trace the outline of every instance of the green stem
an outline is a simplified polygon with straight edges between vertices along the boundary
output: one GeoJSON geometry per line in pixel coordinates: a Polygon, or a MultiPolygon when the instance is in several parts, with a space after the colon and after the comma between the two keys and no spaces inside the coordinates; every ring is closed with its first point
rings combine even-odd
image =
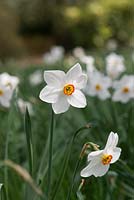
{"type": "Polygon", "coordinates": [[[86,142],[88,143],[85,143],[80,153],[79,159],[77,161],[74,171],[71,183],[70,188],[68,193],[67,198],[66,200],[70,200],[72,191],[74,187],[74,182],[76,174],[77,171],[80,165],[80,163],[82,159],[85,154],[86,150],[89,148],[94,147],[95,150],[98,150],[98,146],[95,144],[91,142],[86,142]]]}
{"type": "MultiPolygon", "coordinates": [[[[8,170],[7,166],[5,166],[4,171],[4,179],[5,185],[6,195],[6,199],[8,200],[9,199],[8,196],[9,198],[8,193],[8,170]]],[[[8,150],[9,138],[9,134],[7,130],[6,140],[5,149],[5,160],[9,159],[8,158],[8,150]]]]}
{"type": "Polygon", "coordinates": [[[53,137],[54,123],[54,113],[52,109],[51,123],[50,126],[49,144],[49,153],[48,168],[48,179],[47,194],[47,199],[49,200],[50,198],[51,181],[52,171],[52,161],[53,147],[53,137]]]}
{"type": "Polygon", "coordinates": [[[70,200],[71,194],[74,187],[74,182],[76,174],[77,171],[80,165],[81,158],[79,158],[76,164],[75,168],[72,179],[70,188],[68,193],[67,198],[66,200],[70,200]]]}
{"type": "Polygon", "coordinates": [[[65,174],[67,169],[68,165],[72,150],[72,149],[76,136],[82,131],[90,128],[94,125],[90,124],[87,124],[87,125],[78,129],[73,135],[69,143],[69,145],[67,145],[67,147],[65,151],[66,152],[65,157],[64,159],[62,168],[61,173],[57,182],[52,198],[52,200],[56,200],[55,199],[58,193],[60,188],[65,174]]]}

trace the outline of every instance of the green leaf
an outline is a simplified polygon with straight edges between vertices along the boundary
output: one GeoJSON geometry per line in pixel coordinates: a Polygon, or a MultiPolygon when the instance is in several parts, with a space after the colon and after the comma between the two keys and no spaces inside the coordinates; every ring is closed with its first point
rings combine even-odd
{"type": "Polygon", "coordinates": [[[27,107],[26,109],[24,121],[24,126],[26,135],[27,145],[28,154],[29,166],[29,171],[32,177],[33,175],[33,148],[32,139],[31,124],[30,116],[27,107]]]}
{"type": "Polygon", "coordinates": [[[56,197],[62,184],[63,179],[67,169],[68,165],[72,150],[72,148],[74,144],[76,136],[82,131],[86,129],[88,129],[92,127],[92,125],[91,124],[87,124],[87,125],[78,129],[73,135],[70,141],[69,142],[69,143],[66,148],[65,158],[64,159],[62,167],[61,173],[57,182],[56,185],[55,189],[53,193],[52,200],[55,200],[56,197]]]}
{"type": "Polygon", "coordinates": [[[6,193],[5,189],[4,184],[0,183],[0,200],[6,200],[6,193]]]}

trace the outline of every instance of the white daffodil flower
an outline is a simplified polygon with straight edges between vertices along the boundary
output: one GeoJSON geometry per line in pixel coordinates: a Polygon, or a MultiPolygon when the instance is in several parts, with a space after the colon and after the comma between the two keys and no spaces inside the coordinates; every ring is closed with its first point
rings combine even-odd
{"type": "Polygon", "coordinates": [[[0,75],[0,83],[4,85],[5,86],[9,87],[14,90],[17,86],[19,83],[19,78],[15,76],[9,75],[9,74],[5,72],[1,74],[0,75]]]}
{"type": "Polygon", "coordinates": [[[54,64],[60,60],[63,59],[64,55],[64,48],[61,46],[55,46],[51,48],[50,52],[45,53],[43,57],[43,59],[46,64],[50,64],[50,65],[54,64]]]}
{"type": "Polygon", "coordinates": [[[80,61],[89,66],[94,66],[94,62],[95,62],[94,58],[92,56],[84,55],[80,57],[80,61]]]}
{"type": "Polygon", "coordinates": [[[88,80],[87,85],[85,89],[85,91],[88,95],[93,96],[97,96],[102,100],[104,100],[110,97],[111,95],[109,91],[108,92],[108,88],[110,88],[112,84],[112,82],[110,78],[105,76],[100,72],[96,70],[97,71],[93,71],[90,75],[90,73],[88,73],[88,80]]]}
{"type": "Polygon", "coordinates": [[[114,81],[113,86],[114,89],[115,87],[115,91],[112,98],[113,101],[119,101],[123,103],[127,103],[131,98],[134,98],[134,75],[125,75],[118,81],[114,81]]]}
{"type": "Polygon", "coordinates": [[[80,90],[85,87],[87,80],[87,76],[84,74],[83,73],[80,64],[76,63],[78,64],[74,65],[65,75],[65,72],[58,70],[45,71],[44,74],[44,79],[47,84],[41,91],[39,96],[41,100],[46,102],[48,103],[52,103],[52,107],[55,113],[57,114],[66,112],[69,108],[70,105],[75,106],[73,107],[84,108],[86,105],[86,99],[84,95],[80,90]]]}
{"type": "Polygon", "coordinates": [[[41,70],[36,70],[36,71],[32,73],[29,77],[29,81],[31,85],[35,86],[42,83],[43,79],[42,72],[41,70]]]}
{"type": "Polygon", "coordinates": [[[58,60],[59,60],[63,59],[64,55],[64,50],[65,52],[64,47],[60,46],[53,46],[51,49],[50,54],[51,52],[51,56],[52,54],[54,58],[58,60]]]}
{"type": "Polygon", "coordinates": [[[79,59],[85,55],[85,50],[81,47],[76,47],[72,50],[74,51],[72,52],[74,57],[79,58],[79,59]]]}
{"type": "Polygon", "coordinates": [[[81,172],[81,176],[84,177],[88,177],[92,175],[96,177],[98,177],[102,176],[107,173],[108,170],[110,166],[110,164],[114,163],[119,159],[121,152],[121,148],[117,147],[116,148],[118,141],[118,134],[116,133],[111,132],[108,138],[105,148],[102,150],[92,151],[94,152],[89,153],[88,157],[88,161],[89,163],[86,168],[84,168],[81,172]]]}
{"type": "Polygon", "coordinates": [[[109,76],[113,79],[119,78],[118,77],[121,73],[125,71],[124,59],[123,56],[118,55],[114,53],[112,53],[106,57],[106,69],[108,76],[109,76]]]}
{"type": "Polygon", "coordinates": [[[13,89],[9,87],[7,87],[7,86],[0,83],[0,105],[7,108],[10,107],[10,104],[13,93],[13,89]]]}

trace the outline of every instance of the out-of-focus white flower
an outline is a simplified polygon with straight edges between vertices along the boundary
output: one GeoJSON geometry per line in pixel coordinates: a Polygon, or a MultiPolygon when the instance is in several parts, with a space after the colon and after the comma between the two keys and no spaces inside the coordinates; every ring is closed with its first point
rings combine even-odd
{"type": "Polygon", "coordinates": [[[127,103],[131,98],[134,98],[134,75],[124,75],[120,80],[116,81],[114,81],[113,86],[114,89],[115,87],[115,91],[112,98],[113,101],[119,101],[123,103],[127,103]]]}
{"type": "Polygon", "coordinates": [[[45,53],[43,57],[44,62],[47,64],[54,64],[60,60],[63,59],[64,55],[64,48],[60,46],[55,46],[51,48],[50,52],[45,53]]]}
{"type": "Polygon", "coordinates": [[[41,70],[36,70],[36,71],[32,73],[29,77],[29,81],[31,85],[35,86],[41,83],[42,83],[43,79],[42,72],[41,70]]]}
{"type": "Polygon", "coordinates": [[[0,75],[0,83],[4,85],[5,86],[12,88],[14,90],[17,86],[19,83],[19,78],[15,76],[9,75],[9,74],[5,72],[1,74],[0,75]]]}
{"type": "Polygon", "coordinates": [[[93,57],[92,56],[84,55],[80,57],[80,61],[87,65],[92,66],[94,66],[94,61],[95,61],[93,57]]]}
{"type": "Polygon", "coordinates": [[[24,99],[19,98],[17,102],[18,104],[18,106],[22,114],[24,114],[26,110],[26,106],[27,107],[30,114],[31,115],[35,114],[34,113],[33,108],[31,103],[27,101],[22,100],[24,99]]]}
{"type": "Polygon", "coordinates": [[[70,105],[75,106],[73,107],[84,108],[86,105],[86,99],[84,95],[80,90],[85,87],[87,79],[87,75],[83,74],[80,64],[76,63],[78,64],[74,65],[65,75],[65,72],[58,70],[45,71],[44,74],[44,79],[47,84],[41,91],[39,96],[41,100],[46,102],[48,103],[52,103],[52,107],[55,113],[57,114],[66,112],[69,108],[70,105]]]}
{"type": "Polygon", "coordinates": [[[125,71],[124,59],[123,56],[118,55],[114,53],[112,53],[106,57],[106,69],[108,76],[109,76],[113,79],[116,79],[121,73],[125,71]]]}
{"type": "Polygon", "coordinates": [[[111,132],[108,138],[105,148],[102,150],[92,151],[94,152],[89,153],[88,158],[88,162],[89,162],[88,166],[81,171],[81,176],[84,177],[88,177],[92,175],[96,176],[94,177],[98,177],[102,176],[107,173],[108,170],[110,166],[110,164],[114,163],[119,159],[121,152],[121,148],[117,147],[116,148],[118,141],[118,134],[116,133],[111,132]]]}
{"type": "Polygon", "coordinates": [[[10,107],[10,104],[13,93],[13,89],[9,87],[7,87],[7,86],[0,83],[0,105],[7,108],[10,107]]]}
{"type": "Polygon", "coordinates": [[[52,56],[58,59],[56,60],[60,60],[63,59],[64,55],[64,51],[65,51],[63,47],[61,46],[56,46],[52,47],[50,53],[52,54],[50,55],[54,55],[52,56]]]}
{"type": "Polygon", "coordinates": [[[77,47],[73,49],[73,56],[77,58],[80,58],[84,56],[85,54],[85,52],[83,48],[81,47],[77,47]]]}
{"type": "Polygon", "coordinates": [[[90,74],[89,72],[88,76],[88,80],[87,85],[85,89],[85,91],[88,95],[93,96],[97,96],[102,100],[104,100],[110,97],[111,95],[109,91],[108,92],[108,88],[110,88],[112,84],[112,82],[110,78],[105,76],[100,72],[96,70],[97,71],[95,71],[90,74]]]}

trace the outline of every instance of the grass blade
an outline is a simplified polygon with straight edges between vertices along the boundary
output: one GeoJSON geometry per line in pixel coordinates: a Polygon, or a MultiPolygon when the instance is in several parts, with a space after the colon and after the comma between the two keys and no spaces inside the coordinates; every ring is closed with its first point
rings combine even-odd
{"type": "Polygon", "coordinates": [[[4,184],[0,183],[0,200],[7,200],[6,196],[6,192],[5,189],[4,184]]]}
{"type": "Polygon", "coordinates": [[[28,154],[29,166],[29,172],[31,175],[32,177],[33,175],[33,150],[32,137],[31,126],[31,122],[29,114],[27,107],[26,109],[24,121],[24,126],[26,135],[27,145],[28,154]]]}
{"type": "Polygon", "coordinates": [[[52,198],[52,200],[55,200],[60,188],[65,174],[68,166],[69,161],[71,154],[72,149],[76,136],[82,131],[86,129],[88,129],[92,127],[92,125],[88,124],[87,125],[78,129],[73,135],[66,149],[66,152],[65,159],[64,159],[62,168],[61,173],[57,182],[52,198]]]}

